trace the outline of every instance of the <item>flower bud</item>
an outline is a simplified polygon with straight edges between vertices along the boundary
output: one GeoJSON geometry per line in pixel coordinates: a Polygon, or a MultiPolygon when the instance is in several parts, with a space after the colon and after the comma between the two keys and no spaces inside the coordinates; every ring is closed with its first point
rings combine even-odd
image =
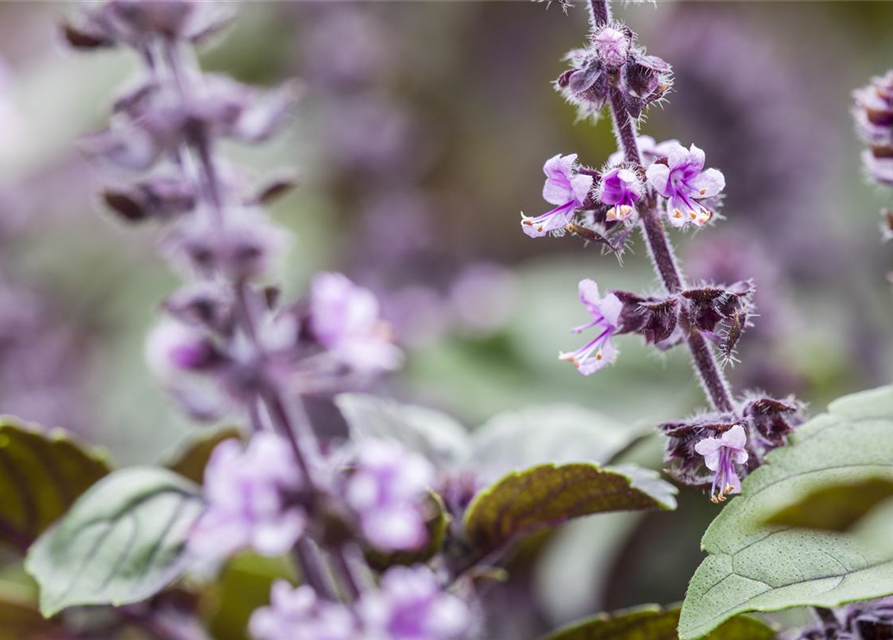
{"type": "Polygon", "coordinates": [[[631,48],[632,33],[629,29],[618,24],[614,23],[603,26],[591,36],[592,47],[598,58],[608,69],[616,69],[626,62],[631,48]]]}

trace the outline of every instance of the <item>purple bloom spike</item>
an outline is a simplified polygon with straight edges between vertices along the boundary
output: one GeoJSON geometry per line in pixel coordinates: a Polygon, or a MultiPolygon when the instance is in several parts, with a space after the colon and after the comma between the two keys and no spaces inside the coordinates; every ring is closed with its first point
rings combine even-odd
{"type": "Polygon", "coordinates": [[[715,169],[704,170],[705,153],[693,144],[687,151],[681,144],[668,144],[666,164],[656,162],[647,168],[647,178],[659,194],[667,199],[667,214],[673,227],[682,227],[689,223],[702,226],[712,219],[713,212],[705,205],[704,201],[718,196],[725,186],[724,174],[715,169]]]}
{"type": "Polygon", "coordinates": [[[747,463],[749,455],[745,448],[747,439],[746,433],[742,425],[736,424],[718,438],[709,437],[702,440],[695,446],[695,451],[704,457],[705,466],[716,473],[711,487],[712,501],[717,503],[725,500],[727,495],[741,493],[741,483],[735,466],[747,463]]]}
{"type": "Polygon", "coordinates": [[[578,333],[594,327],[599,329],[599,335],[575,351],[560,354],[559,359],[572,362],[582,375],[587,376],[614,362],[619,353],[611,339],[618,330],[623,303],[612,293],[604,297],[600,297],[597,284],[588,278],[579,283],[579,299],[586,307],[592,319],[589,323],[574,328],[571,332],[578,333]]]}
{"type": "Polygon", "coordinates": [[[526,235],[535,238],[542,237],[551,233],[562,233],[576,209],[582,207],[593,185],[594,180],[592,176],[575,173],[574,167],[578,154],[563,155],[559,154],[547,160],[544,166],[544,172],[547,178],[543,190],[543,198],[549,203],[557,205],[555,209],[536,217],[522,216],[521,226],[526,235]]]}

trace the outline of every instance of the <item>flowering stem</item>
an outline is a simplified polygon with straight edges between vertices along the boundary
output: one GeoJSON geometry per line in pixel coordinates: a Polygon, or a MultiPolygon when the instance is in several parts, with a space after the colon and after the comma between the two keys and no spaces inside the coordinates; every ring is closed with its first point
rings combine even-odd
{"type": "Polygon", "coordinates": [[[349,556],[348,549],[343,545],[333,552],[334,559],[344,580],[344,584],[350,596],[354,601],[358,600],[361,595],[362,591],[360,584],[357,578],[349,556]]]}
{"type": "Polygon", "coordinates": [[[317,551],[306,537],[301,537],[296,544],[294,550],[294,558],[300,568],[302,576],[308,585],[312,587],[320,597],[332,601],[337,599],[334,591],[322,568],[317,551]]]}
{"type": "MultiPolygon", "coordinates": [[[[668,294],[675,295],[684,289],[685,279],[675,257],[658,209],[655,195],[651,193],[645,206],[641,208],[640,216],[643,231],[653,265],[668,294]]],[[[715,355],[701,332],[692,327],[686,327],[688,333],[687,341],[700,382],[712,406],[718,411],[730,411],[734,408],[729,383],[718,365],[715,355]]],[[[637,138],[636,124],[624,107],[623,98],[619,90],[615,88],[610,91],[610,110],[617,142],[627,161],[640,165],[641,159],[637,138]]],[[[607,0],[592,0],[593,18],[597,23],[599,12],[598,7],[604,7],[604,15],[609,15],[607,0]]]]}

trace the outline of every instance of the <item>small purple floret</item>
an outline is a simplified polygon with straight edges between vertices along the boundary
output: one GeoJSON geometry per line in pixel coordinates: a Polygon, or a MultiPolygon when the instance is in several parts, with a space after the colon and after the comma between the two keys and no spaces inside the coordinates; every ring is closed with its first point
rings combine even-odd
{"type": "Polygon", "coordinates": [[[612,293],[600,298],[597,284],[588,278],[579,282],[579,297],[593,319],[589,322],[573,329],[574,334],[595,327],[600,333],[593,339],[575,351],[558,355],[560,359],[572,362],[582,375],[587,376],[614,362],[619,353],[612,341],[612,337],[618,330],[623,303],[612,293]]]}
{"type": "Polygon", "coordinates": [[[577,158],[577,154],[564,155],[558,154],[547,161],[544,166],[544,172],[547,178],[543,190],[543,198],[548,202],[558,206],[550,211],[536,217],[522,216],[521,224],[523,232],[533,238],[543,237],[553,232],[563,232],[575,210],[581,207],[593,185],[594,177],[576,173],[574,166],[577,158]]]}
{"type": "Polygon", "coordinates": [[[407,450],[396,442],[370,439],[362,442],[355,469],[348,479],[345,490],[346,500],[359,516],[361,527],[366,538],[376,548],[387,551],[409,550],[418,549],[427,543],[426,514],[428,492],[435,479],[434,467],[427,459],[420,455],[407,450]]]}
{"type": "Polygon", "coordinates": [[[252,548],[263,555],[274,556],[288,552],[304,531],[307,515],[302,507],[288,502],[304,488],[304,482],[289,446],[284,439],[271,433],[260,433],[254,436],[245,449],[237,440],[226,440],[215,448],[205,472],[204,495],[207,507],[190,536],[189,549],[197,556],[212,562],[221,560],[241,549],[252,548]]]}
{"type": "Polygon", "coordinates": [[[601,202],[611,206],[606,215],[606,219],[610,221],[625,221],[636,213],[636,204],[641,198],[644,192],[644,186],[633,168],[625,166],[619,166],[610,169],[603,174],[598,193],[598,197],[601,202]]]}
{"type": "Polygon", "coordinates": [[[312,280],[310,301],[311,313],[310,326],[314,335],[341,364],[361,373],[373,373],[393,370],[399,367],[402,361],[402,353],[392,342],[388,325],[381,320],[379,302],[371,291],[355,284],[341,273],[320,273],[312,280]]]}
{"type": "Polygon", "coordinates": [[[703,202],[717,196],[725,188],[725,178],[719,170],[713,169],[704,170],[705,156],[704,152],[693,144],[687,151],[682,145],[675,143],[667,147],[667,164],[655,163],[647,168],[647,178],[659,194],[667,199],[667,214],[673,227],[682,227],[689,223],[699,226],[705,225],[712,217],[713,213],[703,202]]]}
{"type": "Polygon", "coordinates": [[[456,640],[464,635],[470,626],[471,615],[467,605],[458,597],[443,591],[435,575],[427,566],[417,565],[412,567],[395,567],[387,571],[382,578],[379,590],[365,593],[359,604],[359,610],[369,638],[395,640],[456,640]]]}
{"type": "Polygon", "coordinates": [[[695,446],[695,451],[704,457],[705,466],[716,474],[711,489],[712,501],[716,503],[725,500],[727,495],[741,493],[741,483],[735,466],[747,463],[749,453],[745,450],[747,438],[744,428],[740,425],[735,425],[718,438],[709,437],[702,440],[695,446]]]}

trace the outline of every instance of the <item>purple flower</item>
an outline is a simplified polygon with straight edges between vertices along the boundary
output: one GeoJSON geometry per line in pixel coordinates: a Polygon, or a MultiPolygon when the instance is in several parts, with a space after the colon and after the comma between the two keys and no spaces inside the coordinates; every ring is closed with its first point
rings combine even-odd
{"type": "Polygon", "coordinates": [[[742,486],[735,466],[747,462],[748,454],[745,448],[747,437],[744,429],[741,425],[736,424],[718,438],[709,437],[702,440],[695,446],[695,451],[704,457],[705,466],[715,473],[711,491],[712,501],[716,503],[726,500],[726,495],[740,493],[742,486]]]}
{"type": "Polygon", "coordinates": [[[199,557],[213,562],[225,558],[238,550],[250,547],[262,554],[272,556],[286,553],[303,533],[306,521],[306,514],[302,506],[294,502],[304,487],[304,481],[289,446],[283,438],[271,433],[259,433],[253,437],[245,449],[237,440],[227,440],[216,447],[205,472],[204,493],[207,507],[191,534],[189,541],[189,549],[199,557]]]}
{"type": "Polygon", "coordinates": [[[151,370],[161,379],[172,379],[189,372],[195,372],[206,369],[219,361],[219,353],[206,333],[188,324],[172,319],[165,319],[150,334],[146,344],[146,358],[151,370]]]}
{"type": "Polygon", "coordinates": [[[402,353],[392,343],[388,325],[381,320],[378,300],[372,292],[355,284],[342,274],[334,273],[322,273],[315,276],[311,284],[310,306],[311,310],[310,327],[317,340],[326,347],[338,362],[361,373],[371,373],[396,369],[402,361],[402,353]]]}
{"type": "Polygon", "coordinates": [[[688,151],[677,142],[667,147],[667,164],[655,163],[647,168],[647,177],[658,193],[667,199],[667,214],[673,227],[682,227],[690,222],[699,227],[705,224],[712,218],[712,212],[701,201],[715,197],[725,188],[725,180],[723,174],[714,168],[704,170],[705,153],[693,144],[688,151]]]}
{"type": "Polygon", "coordinates": [[[557,205],[555,209],[536,217],[522,216],[521,226],[525,234],[533,238],[542,237],[552,232],[562,232],[575,210],[583,205],[593,185],[594,180],[592,176],[575,173],[574,166],[578,154],[564,155],[558,154],[548,160],[544,166],[544,172],[547,178],[543,190],[543,198],[549,203],[557,205]]]}
{"type": "Polygon", "coordinates": [[[465,635],[471,623],[471,615],[468,607],[459,597],[444,592],[433,572],[427,566],[417,565],[412,567],[395,567],[387,571],[381,579],[380,590],[364,593],[357,606],[369,640],[457,640],[465,635]]]}
{"type": "Polygon", "coordinates": [[[344,605],[320,600],[312,588],[305,585],[294,588],[286,581],[277,581],[272,587],[270,605],[254,611],[249,623],[249,633],[256,640],[361,640],[365,637],[359,629],[359,623],[355,615],[344,605]]]}
{"type": "Polygon", "coordinates": [[[622,221],[626,220],[636,213],[635,204],[643,196],[644,186],[634,169],[624,166],[616,166],[603,174],[598,193],[598,197],[601,202],[612,206],[605,215],[608,221],[622,221]]]}
{"type": "Polygon", "coordinates": [[[609,294],[603,298],[600,297],[597,284],[588,278],[579,282],[579,296],[592,318],[590,322],[573,329],[576,334],[593,327],[599,328],[599,335],[577,350],[569,353],[560,353],[559,359],[571,361],[583,376],[587,376],[614,362],[619,352],[614,346],[611,338],[618,331],[620,316],[623,306],[620,300],[613,294],[609,294]]]}
{"type": "Polygon", "coordinates": [[[378,549],[390,551],[419,549],[427,542],[426,513],[428,491],[434,480],[435,474],[433,465],[423,456],[409,451],[395,442],[380,440],[366,440],[362,444],[354,469],[348,478],[345,488],[345,496],[348,503],[358,514],[363,532],[368,541],[378,549]]]}

